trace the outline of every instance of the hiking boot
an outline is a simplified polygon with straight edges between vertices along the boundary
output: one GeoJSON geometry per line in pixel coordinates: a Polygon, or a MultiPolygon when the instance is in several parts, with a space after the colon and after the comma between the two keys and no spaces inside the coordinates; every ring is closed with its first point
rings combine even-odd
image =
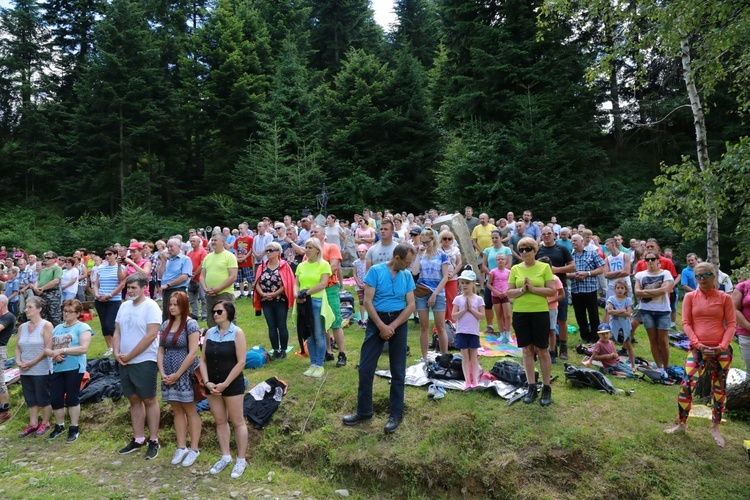
{"type": "Polygon", "coordinates": [[[325,356],[324,361],[332,361],[335,359],[332,353],[330,353],[326,352],[325,356]]]}
{"type": "Polygon", "coordinates": [[[19,438],[21,438],[34,434],[37,429],[40,426],[38,425],[29,424],[19,435],[19,438]]]}
{"type": "Polygon", "coordinates": [[[139,449],[144,446],[147,442],[140,443],[136,442],[135,438],[132,438],[130,443],[120,450],[119,451],[118,453],[122,455],[131,453],[139,449]]]}
{"type": "Polygon", "coordinates": [[[65,429],[65,426],[61,424],[56,424],[55,427],[52,432],[48,435],[48,439],[53,439],[60,435],[64,433],[65,429]]]}
{"type": "Polygon", "coordinates": [[[527,392],[522,401],[526,404],[530,404],[534,402],[536,400],[538,393],[537,385],[535,384],[529,384],[527,392]]]}
{"type": "Polygon", "coordinates": [[[542,388],[540,403],[541,406],[549,406],[551,403],[551,387],[548,385],[544,385],[542,388]]]}
{"type": "Polygon", "coordinates": [[[368,421],[372,419],[372,415],[363,415],[355,412],[351,414],[345,415],[342,419],[343,424],[349,426],[353,426],[368,421]]]}
{"type": "Polygon", "coordinates": [[[338,358],[336,365],[337,367],[341,367],[346,366],[347,362],[347,358],[345,353],[339,351],[338,358]]]}
{"type": "Polygon", "coordinates": [[[145,460],[151,460],[157,457],[160,447],[159,442],[149,439],[148,442],[148,447],[145,456],[145,460]]]}
{"type": "Polygon", "coordinates": [[[66,440],[66,443],[70,444],[77,440],[79,436],[79,427],[77,426],[70,426],[68,432],[68,436],[66,440]]]}
{"type": "Polygon", "coordinates": [[[568,355],[568,351],[567,344],[560,344],[559,347],[559,356],[560,360],[565,361],[569,360],[568,355]]]}

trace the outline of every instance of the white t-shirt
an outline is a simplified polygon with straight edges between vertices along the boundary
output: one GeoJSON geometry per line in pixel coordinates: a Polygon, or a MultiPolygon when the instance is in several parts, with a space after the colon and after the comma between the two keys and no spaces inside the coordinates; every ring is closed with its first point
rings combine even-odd
{"type": "Polygon", "coordinates": [[[67,283],[72,280],[72,283],[67,287],[63,289],[63,292],[73,293],[78,291],[78,279],[80,275],[79,270],[75,267],[71,269],[66,269],[63,271],[63,275],[61,283],[67,283]]]}
{"type": "MultiPolygon", "coordinates": [[[[147,334],[147,326],[151,324],[162,325],[162,314],[161,310],[155,301],[147,297],[139,305],[135,305],[132,300],[123,303],[117,313],[116,320],[120,327],[121,341],[120,339],[120,353],[130,353],[147,334]]],[[[158,335],[149,346],[140,354],[128,362],[128,364],[135,364],[147,361],[156,361],[158,349],[158,335]]]]}
{"type": "MultiPolygon", "coordinates": [[[[665,281],[670,282],[674,281],[669,271],[665,270],[661,270],[659,274],[651,274],[647,271],[643,271],[636,273],[635,280],[640,283],[642,290],[646,290],[659,288],[665,281]]],[[[641,310],[661,312],[670,312],[669,292],[666,290],[664,294],[654,298],[640,298],[640,306],[641,310]]]]}

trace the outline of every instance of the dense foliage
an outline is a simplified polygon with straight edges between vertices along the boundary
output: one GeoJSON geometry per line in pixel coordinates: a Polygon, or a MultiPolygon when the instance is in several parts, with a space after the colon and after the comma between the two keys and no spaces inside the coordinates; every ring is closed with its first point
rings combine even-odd
{"type": "MultiPolygon", "coordinates": [[[[533,209],[540,219],[554,215],[566,223],[582,222],[606,233],[637,217],[644,193],[652,189],[661,164],[684,164],[695,157],[695,133],[681,75],[679,59],[661,48],[655,34],[653,50],[631,49],[622,31],[637,27],[644,40],[657,21],[652,13],[635,21],[606,8],[578,11],[575,2],[564,2],[570,15],[548,12],[539,23],[543,0],[396,0],[397,24],[386,31],[375,23],[367,0],[232,0],[163,2],[155,0],[15,0],[0,12],[0,161],[4,175],[0,193],[6,206],[40,207],[60,218],[95,220],[101,214],[115,219],[137,206],[158,217],[204,225],[312,210],[324,181],[332,193],[328,210],[345,215],[367,206],[415,211],[437,204],[454,211],[468,204],[499,217],[509,210],[533,209]]],[[[728,77],[713,80],[705,103],[712,156],[719,158],[730,143],[747,134],[739,112],[746,107],[745,87],[728,77]]],[[[729,19],[748,17],[739,6],[729,19]]],[[[704,61],[701,74],[717,69],[704,61]]]]}

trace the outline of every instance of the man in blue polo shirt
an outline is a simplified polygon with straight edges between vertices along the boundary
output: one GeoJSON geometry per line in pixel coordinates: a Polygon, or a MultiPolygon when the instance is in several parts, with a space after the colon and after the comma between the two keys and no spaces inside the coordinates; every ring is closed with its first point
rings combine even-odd
{"type": "Polygon", "coordinates": [[[343,417],[343,424],[351,426],[371,419],[373,414],[372,390],[374,373],[385,342],[389,341],[389,357],[391,376],[390,399],[390,416],[383,430],[388,434],[395,432],[402,420],[404,407],[404,388],[406,367],[408,319],[415,310],[414,281],[407,270],[414,260],[414,248],[406,243],[399,243],[394,250],[392,258],[386,263],[377,264],[370,268],[365,278],[365,307],[369,316],[360,357],[358,400],[356,412],[343,417]]]}
{"type": "Polygon", "coordinates": [[[192,269],[193,265],[191,259],[182,253],[180,240],[176,238],[170,238],[167,243],[168,256],[167,256],[161,280],[161,286],[163,299],[162,316],[163,321],[168,320],[169,308],[169,299],[172,294],[177,291],[181,291],[186,292],[188,281],[192,274],[192,269]]]}

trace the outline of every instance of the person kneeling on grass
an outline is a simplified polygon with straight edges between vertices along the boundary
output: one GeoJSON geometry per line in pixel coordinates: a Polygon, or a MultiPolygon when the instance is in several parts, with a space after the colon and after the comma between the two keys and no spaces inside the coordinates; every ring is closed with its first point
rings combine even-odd
{"type": "Polygon", "coordinates": [[[56,422],[54,430],[47,437],[53,439],[65,431],[64,420],[66,406],[70,416],[71,424],[68,431],[67,443],[72,443],[78,438],[79,430],[80,403],[79,399],[81,384],[86,368],[86,356],[90,343],[92,331],[88,324],[79,321],[78,317],[83,309],[82,303],[76,299],[67,299],[62,304],[63,323],[54,327],[51,346],[45,349],[45,354],[53,360],[53,372],[50,379],[50,399],[56,422]]]}
{"type": "Polygon", "coordinates": [[[478,362],[479,336],[480,321],[484,318],[484,298],[475,294],[476,274],[469,269],[461,273],[458,279],[462,294],[453,299],[452,312],[456,322],[456,338],[455,347],[461,350],[462,366],[465,382],[465,390],[476,387],[481,373],[481,367],[478,362]]]}

